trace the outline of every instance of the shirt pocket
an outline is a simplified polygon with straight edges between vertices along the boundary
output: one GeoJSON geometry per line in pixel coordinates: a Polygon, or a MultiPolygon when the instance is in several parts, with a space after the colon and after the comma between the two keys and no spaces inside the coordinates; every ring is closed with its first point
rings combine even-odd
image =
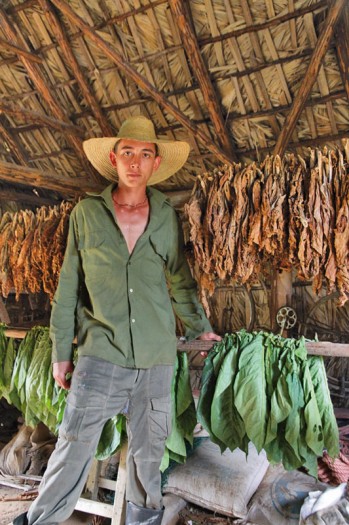
{"type": "Polygon", "coordinates": [[[97,283],[104,282],[110,273],[111,263],[111,253],[110,246],[108,249],[108,244],[106,234],[104,231],[93,231],[85,234],[84,238],[80,239],[79,246],[84,274],[86,283],[97,283]]]}
{"type": "Polygon", "coordinates": [[[150,246],[150,250],[147,257],[143,262],[142,271],[142,275],[145,280],[149,282],[157,283],[158,284],[166,280],[165,277],[165,273],[167,257],[166,252],[164,245],[164,241],[156,237],[149,236],[149,240],[150,246]]]}

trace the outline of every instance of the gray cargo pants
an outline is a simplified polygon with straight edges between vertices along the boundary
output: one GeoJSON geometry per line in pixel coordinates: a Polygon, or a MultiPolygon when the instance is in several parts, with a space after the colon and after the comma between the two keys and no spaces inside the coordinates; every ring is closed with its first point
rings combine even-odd
{"type": "Polygon", "coordinates": [[[121,367],[97,358],[81,356],[74,372],[63,420],[59,430],[59,438],[40,486],[38,498],[32,504],[28,512],[28,525],[55,525],[67,519],[72,513],[86,481],[91,463],[105,422],[128,406],[128,446],[126,499],[139,506],[158,509],[162,507],[160,464],[163,456],[166,438],[170,431],[171,389],[173,366],[156,366],[149,369],[130,369],[121,367]]]}

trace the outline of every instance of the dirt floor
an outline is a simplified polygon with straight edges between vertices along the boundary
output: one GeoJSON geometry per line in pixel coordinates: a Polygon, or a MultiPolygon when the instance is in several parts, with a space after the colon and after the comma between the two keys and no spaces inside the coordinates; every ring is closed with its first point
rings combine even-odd
{"type": "MultiPolygon", "coordinates": [[[[32,501],[21,501],[17,499],[23,496],[23,491],[16,489],[4,487],[0,487],[0,525],[9,525],[15,517],[22,513],[27,511],[32,501]]],[[[78,512],[74,512],[73,516],[68,520],[64,522],[64,525],[76,525],[91,524],[93,521],[93,517],[89,514],[78,512]]]]}

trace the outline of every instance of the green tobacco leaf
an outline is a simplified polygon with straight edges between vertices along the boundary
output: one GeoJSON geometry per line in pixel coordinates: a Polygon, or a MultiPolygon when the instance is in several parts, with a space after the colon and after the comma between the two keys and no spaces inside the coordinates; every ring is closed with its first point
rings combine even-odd
{"type": "Polygon", "coordinates": [[[302,373],[303,379],[303,385],[305,400],[304,416],[306,423],[306,429],[305,438],[307,446],[319,457],[322,457],[324,448],[324,436],[321,418],[318,407],[312,380],[307,361],[304,361],[302,373]]]}
{"type": "Polygon", "coordinates": [[[3,366],[6,354],[6,352],[8,341],[5,335],[5,331],[6,325],[0,323],[0,396],[1,398],[4,387],[4,373],[3,366]]]}
{"type": "Polygon", "coordinates": [[[236,376],[234,385],[235,405],[244,423],[248,437],[253,442],[259,453],[262,449],[265,442],[267,418],[267,405],[263,338],[262,334],[258,334],[241,349],[238,366],[239,370],[236,376]]]}
{"type": "Polygon", "coordinates": [[[246,433],[244,423],[235,406],[233,386],[236,373],[239,353],[238,345],[236,343],[227,354],[220,369],[212,402],[211,411],[211,425],[212,433],[211,440],[220,446],[222,453],[227,447],[232,451],[238,447],[242,448],[243,439],[246,433]]]}
{"type": "Polygon", "coordinates": [[[197,418],[204,428],[210,435],[212,440],[214,437],[211,427],[211,408],[215,390],[217,378],[222,364],[226,355],[235,343],[236,341],[236,334],[227,334],[210,352],[205,360],[201,381],[201,390],[197,408],[197,418]]]}
{"type": "Polygon", "coordinates": [[[336,457],[339,453],[339,435],[337,422],[334,414],[332,401],[330,396],[330,392],[328,386],[326,371],[322,357],[312,356],[308,356],[308,364],[314,388],[315,396],[321,419],[323,432],[323,438],[324,446],[331,457],[336,457]]]}
{"type": "Polygon", "coordinates": [[[171,388],[172,408],[172,412],[171,416],[172,422],[171,427],[171,431],[169,435],[166,440],[166,447],[168,451],[168,458],[172,453],[184,458],[186,457],[186,447],[184,437],[177,423],[177,406],[176,393],[179,371],[180,373],[180,360],[177,353],[176,364],[175,362],[174,373],[171,388]]]}
{"type": "Polygon", "coordinates": [[[176,389],[176,417],[178,428],[185,439],[192,445],[193,441],[193,432],[197,422],[195,405],[190,382],[190,373],[188,363],[188,355],[184,352],[180,352],[178,355],[179,366],[177,374],[176,389]]]}
{"type": "Polygon", "coordinates": [[[117,451],[121,444],[123,434],[125,434],[126,430],[126,421],[124,415],[120,414],[108,420],[105,424],[100,438],[95,456],[99,460],[104,460],[111,456],[117,451]]]}

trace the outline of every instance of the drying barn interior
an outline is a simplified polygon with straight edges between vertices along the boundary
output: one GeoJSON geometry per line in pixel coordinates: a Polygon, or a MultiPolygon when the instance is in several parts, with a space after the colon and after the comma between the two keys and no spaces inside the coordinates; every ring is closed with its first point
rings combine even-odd
{"type": "MultiPolygon", "coordinates": [[[[65,406],[65,393],[55,385],[51,373],[50,311],[65,251],[70,215],[75,205],[90,192],[100,193],[109,184],[86,159],[82,144],[89,138],[115,136],[124,120],[139,114],[153,120],[158,138],[189,142],[190,156],[179,172],[154,187],[164,193],[176,210],[183,228],[186,258],[198,286],[198,296],[215,332],[223,338],[217,347],[200,340],[184,342],[181,321],[177,319],[177,385],[173,405],[184,404],[175,439],[169,440],[163,467],[163,492],[167,505],[162,524],[306,525],[348,523],[349,433],[349,2],[342,0],[0,0],[0,525],[8,525],[15,516],[29,507],[56,442],[57,431],[65,406]],[[332,501],[309,510],[309,493],[317,491],[332,501]]],[[[88,482],[69,523],[124,525],[125,458],[127,446],[123,416],[117,416],[105,426],[88,482]]]]}

